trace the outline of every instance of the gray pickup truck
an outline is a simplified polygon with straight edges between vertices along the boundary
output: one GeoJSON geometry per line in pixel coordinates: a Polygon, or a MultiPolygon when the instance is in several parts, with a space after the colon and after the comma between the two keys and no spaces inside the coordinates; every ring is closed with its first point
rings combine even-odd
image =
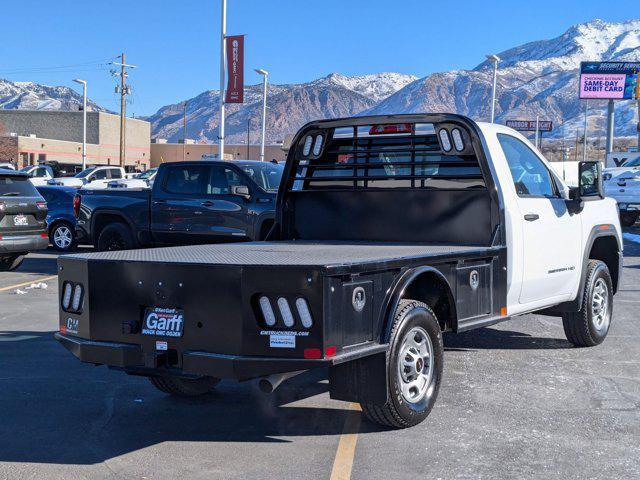
{"type": "Polygon", "coordinates": [[[230,242],[263,239],[274,224],[276,194],[282,176],[283,166],[268,162],[250,161],[202,161],[166,163],[159,167],[152,188],[92,189],[80,190],[74,200],[74,210],[77,220],[76,234],[80,242],[92,244],[100,251],[120,250],[166,245],[181,245],[230,242]]]}

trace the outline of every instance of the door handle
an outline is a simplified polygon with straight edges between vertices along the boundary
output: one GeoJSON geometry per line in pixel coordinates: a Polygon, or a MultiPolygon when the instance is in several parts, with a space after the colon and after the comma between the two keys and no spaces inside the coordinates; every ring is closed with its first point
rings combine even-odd
{"type": "Polygon", "coordinates": [[[525,213],[524,218],[526,221],[535,221],[539,219],[539,215],[537,214],[526,214],[525,213]]]}
{"type": "Polygon", "coordinates": [[[214,202],[210,201],[205,201],[201,203],[201,205],[206,207],[210,207],[214,205],[214,202]]]}

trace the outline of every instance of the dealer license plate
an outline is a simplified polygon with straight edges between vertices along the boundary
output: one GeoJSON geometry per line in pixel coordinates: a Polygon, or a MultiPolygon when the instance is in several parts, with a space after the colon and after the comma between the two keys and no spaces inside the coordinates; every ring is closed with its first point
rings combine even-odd
{"type": "Polygon", "coordinates": [[[183,335],[184,321],[184,314],[183,310],[175,308],[153,307],[145,309],[142,328],[142,334],[167,337],[180,337],[183,335]]]}
{"type": "Polygon", "coordinates": [[[28,226],[28,220],[26,216],[21,214],[19,214],[14,216],[14,225],[17,226],[28,226]]]}

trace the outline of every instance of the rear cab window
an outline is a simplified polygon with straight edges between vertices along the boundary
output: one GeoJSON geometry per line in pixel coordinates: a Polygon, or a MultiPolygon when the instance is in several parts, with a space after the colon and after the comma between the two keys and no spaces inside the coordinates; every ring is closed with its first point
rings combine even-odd
{"type": "Polygon", "coordinates": [[[0,197],[39,197],[39,194],[33,185],[27,177],[17,176],[8,176],[0,175],[0,197]]]}

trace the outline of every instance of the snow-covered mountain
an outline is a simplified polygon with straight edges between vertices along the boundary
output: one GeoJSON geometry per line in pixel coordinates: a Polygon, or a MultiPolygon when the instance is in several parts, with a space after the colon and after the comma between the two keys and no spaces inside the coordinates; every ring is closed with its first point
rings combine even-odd
{"type": "MultiPolygon", "coordinates": [[[[496,121],[502,123],[508,119],[535,119],[537,114],[543,119],[552,119],[557,127],[553,134],[558,137],[575,135],[576,129],[583,129],[583,106],[578,99],[579,66],[581,61],[640,61],[640,19],[621,23],[607,23],[600,20],[595,20],[587,23],[573,26],[560,36],[552,39],[532,42],[498,53],[501,60],[498,73],[497,90],[496,121]]],[[[490,114],[492,74],[492,64],[486,60],[472,70],[465,70],[436,73],[416,81],[387,98],[365,113],[377,113],[455,111],[469,116],[477,120],[487,120],[490,114]]],[[[638,116],[631,102],[616,102],[616,111],[620,113],[616,125],[616,135],[634,135],[638,116]]],[[[603,126],[606,101],[589,101],[590,128],[596,129],[603,126]]]]}
{"type": "MultiPolygon", "coordinates": [[[[331,118],[355,115],[374,106],[380,101],[417,79],[415,76],[396,73],[386,73],[349,77],[335,72],[327,76],[308,83],[283,85],[269,84],[267,99],[267,141],[272,142],[281,140],[288,134],[294,132],[306,122],[319,118],[331,118]]],[[[229,143],[246,143],[248,121],[250,121],[250,142],[254,143],[259,141],[262,106],[262,84],[245,87],[245,103],[241,105],[233,104],[227,105],[226,129],[225,136],[229,143]]],[[[219,117],[219,96],[217,90],[210,90],[186,101],[188,118],[187,135],[199,141],[217,141],[219,117]]],[[[147,119],[152,123],[152,136],[174,141],[183,138],[184,101],[163,107],[147,119]]]]}
{"type": "MultiPolygon", "coordinates": [[[[56,110],[71,111],[77,111],[82,104],[82,95],[67,87],[61,86],[55,86],[51,87],[31,82],[13,82],[6,80],[0,79],[0,109],[56,110]]],[[[94,111],[106,111],[101,107],[88,99],[88,104],[94,111]]]]}

